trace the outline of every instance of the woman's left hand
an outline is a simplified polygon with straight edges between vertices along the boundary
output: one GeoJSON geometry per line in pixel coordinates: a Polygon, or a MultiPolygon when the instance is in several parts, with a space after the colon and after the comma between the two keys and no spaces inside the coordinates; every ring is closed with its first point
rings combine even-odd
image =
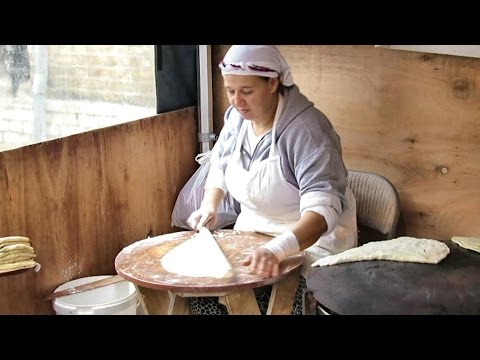
{"type": "Polygon", "coordinates": [[[275,277],[279,275],[279,262],[276,256],[270,251],[264,248],[258,248],[243,261],[241,265],[249,266],[250,271],[255,274],[264,277],[275,277]]]}

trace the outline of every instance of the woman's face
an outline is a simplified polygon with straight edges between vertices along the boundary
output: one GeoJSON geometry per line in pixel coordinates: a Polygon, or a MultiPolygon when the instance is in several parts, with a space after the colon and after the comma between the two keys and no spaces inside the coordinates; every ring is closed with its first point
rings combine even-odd
{"type": "Polygon", "coordinates": [[[267,80],[258,76],[252,75],[223,75],[224,85],[227,95],[230,104],[236,108],[245,119],[254,121],[270,117],[272,112],[276,110],[276,101],[277,97],[276,92],[279,83],[277,78],[271,78],[267,80]]]}

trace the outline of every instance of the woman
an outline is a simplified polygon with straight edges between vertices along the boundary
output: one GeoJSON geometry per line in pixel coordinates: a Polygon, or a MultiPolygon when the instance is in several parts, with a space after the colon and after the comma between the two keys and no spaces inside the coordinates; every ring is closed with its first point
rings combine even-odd
{"type": "MultiPolygon", "coordinates": [[[[279,265],[282,260],[305,249],[306,255],[302,275],[306,275],[311,263],[320,257],[343,251],[356,245],[357,240],[355,200],[346,183],[347,171],[342,159],[340,139],[326,116],[313,106],[294,83],[289,66],[276,47],[268,45],[233,45],[219,64],[230,105],[225,114],[224,125],[211,158],[211,169],[206,182],[204,197],[200,208],[191,214],[187,222],[192,229],[199,229],[203,226],[211,227],[215,224],[217,208],[227,190],[242,206],[234,230],[254,231],[274,236],[272,240],[257,249],[245,259],[244,264],[254,273],[264,277],[273,277],[279,275],[279,265]]],[[[196,301],[211,301],[206,298],[201,298],[196,301]]],[[[303,277],[300,288],[304,288],[303,277]]]]}

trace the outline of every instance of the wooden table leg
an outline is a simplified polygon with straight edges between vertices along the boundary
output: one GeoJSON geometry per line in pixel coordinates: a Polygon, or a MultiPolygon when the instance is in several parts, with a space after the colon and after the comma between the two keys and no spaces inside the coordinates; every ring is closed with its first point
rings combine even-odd
{"type": "Polygon", "coordinates": [[[135,284],[140,301],[143,310],[146,315],[186,315],[190,314],[190,303],[189,299],[177,295],[168,291],[156,290],[136,285],[135,284]]]}
{"type": "Polygon", "coordinates": [[[219,302],[227,307],[228,313],[231,315],[260,315],[261,313],[257,303],[253,289],[248,289],[239,291],[223,296],[219,296],[219,302]]]}
{"type": "Polygon", "coordinates": [[[294,304],[296,291],[298,286],[301,272],[301,268],[299,268],[293,272],[285,278],[278,282],[273,284],[272,291],[269,302],[269,306],[267,311],[267,315],[290,315],[294,304]]]}
{"type": "Polygon", "coordinates": [[[170,300],[169,308],[168,313],[170,315],[189,315],[191,314],[190,305],[190,300],[187,298],[182,297],[171,292],[169,292],[170,300]]]}

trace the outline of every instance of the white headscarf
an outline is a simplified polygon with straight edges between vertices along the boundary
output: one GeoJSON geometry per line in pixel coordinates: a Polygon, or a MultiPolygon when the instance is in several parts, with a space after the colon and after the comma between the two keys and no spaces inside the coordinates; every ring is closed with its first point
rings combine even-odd
{"type": "Polygon", "coordinates": [[[233,45],[228,51],[219,65],[222,75],[232,74],[235,75],[254,75],[272,78],[273,77],[279,77],[280,82],[285,86],[291,86],[294,84],[289,65],[276,47],[272,45],[233,45]]]}

